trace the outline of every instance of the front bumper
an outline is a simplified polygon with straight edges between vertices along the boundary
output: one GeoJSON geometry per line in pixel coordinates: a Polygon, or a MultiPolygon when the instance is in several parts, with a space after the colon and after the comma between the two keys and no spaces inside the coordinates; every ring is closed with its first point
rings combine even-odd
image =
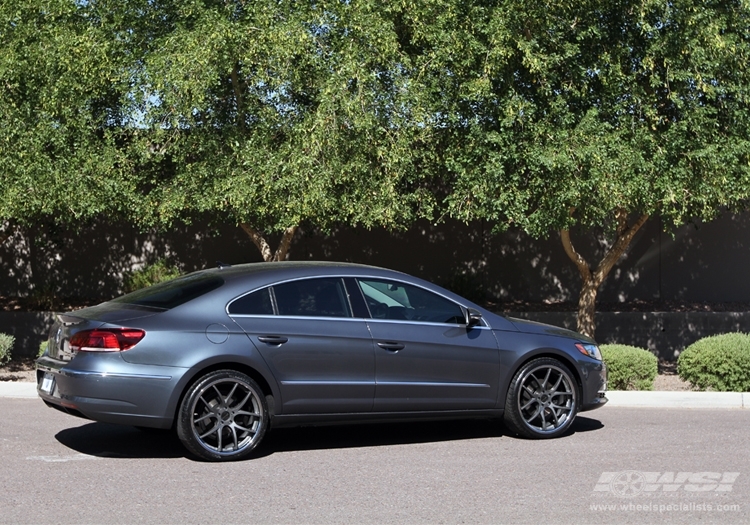
{"type": "Polygon", "coordinates": [[[69,413],[97,421],[120,424],[161,428],[170,428],[174,415],[174,408],[170,406],[170,399],[186,369],[182,368],[147,365],[136,365],[125,362],[118,354],[79,354],[73,361],[67,362],[44,356],[37,361],[37,393],[46,403],[69,413]]]}
{"type": "Polygon", "coordinates": [[[587,411],[599,408],[605,405],[608,401],[606,396],[607,384],[607,368],[605,362],[594,362],[596,363],[587,362],[585,366],[582,366],[583,378],[582,376],[583,396],[580,412],[587,411]]]}

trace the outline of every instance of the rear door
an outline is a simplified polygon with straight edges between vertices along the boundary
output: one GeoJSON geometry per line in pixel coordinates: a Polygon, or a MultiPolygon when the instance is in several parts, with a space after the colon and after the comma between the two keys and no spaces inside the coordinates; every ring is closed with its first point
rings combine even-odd
{"type": "Polygon", "coordinates": [[[262,355],[278,382],[281,393],[281,414],[338,413],[368,412],[372,409],[375,387],[375,359],[372,340],[365,320],[352,317],[350,302],[342,278],[326,277],[292,281],[259,290],[238,299],[228,306],[229,314],[243,329],[262,355]]]}
{"type": "Polygon", "coordinates": [[[430,411],[494,408],[497,402],[499,373],[499,353],[496,340],[488,326],[477,326],[467,329],[461,307],[452,301],[431,291],[406,283],[381,279],[357,279],[372,317],[368,322],[375,344],[376,382],[374,412],[430,411]]]}

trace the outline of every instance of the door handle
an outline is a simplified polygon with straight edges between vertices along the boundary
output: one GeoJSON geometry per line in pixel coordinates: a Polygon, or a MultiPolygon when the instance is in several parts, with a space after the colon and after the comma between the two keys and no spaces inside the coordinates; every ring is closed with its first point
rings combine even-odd
{"type": "Polygon", "coordinates": [[[267,336],[258,336],[259,341],[269,344],[274,345],[280,345],[288,341],[288,337],[278,336],[274,336],[271,335],[267,336]]]}
{"type": "Polygon", "coordinates": [[[406,346],[402,343],[394,342],[378,342],[377,345],[381,348],[389,351],[396,352],[404,348],[406,346]]]}

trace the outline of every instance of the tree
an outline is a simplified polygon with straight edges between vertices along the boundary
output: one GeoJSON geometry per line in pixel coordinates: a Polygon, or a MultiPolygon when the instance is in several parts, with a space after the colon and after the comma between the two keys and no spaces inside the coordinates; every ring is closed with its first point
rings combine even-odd
{"type": "MultiPolygon", "coordinates": [[[[138,219],[145,225],[165,227],[203,217],[240,224],[267,261],[285,259],[296,229],[305,222],[324,229],[336,224],[394,227],[409,225],[416,217],[430,215],[435,199],[422,183],[429,175],[414,169],[429,130],[420,124],[419,99],[409,88],[389,15],[374,2],[331,2],[313,3],[180,1],[173,4],[176,15],[154,38],[134,74],[131,114],[139,115],[130,156],[143,183],[138,219]],[[277,250],[271,249],[268,234],[283,233],[277,250]]],[[[164,9],[163,4],[154,4],[151,9],[164,9]]]]}
{"type": "Polygon", "coordinates": [[[671,228],[694,219],[710,220],[723,210],[744,209],[750,195],[750,99],[750,8],[745,2],[680,0],[674,2],[589,0],[581,2],[554,1],[541,4],[513,1],[483,10],[474,27],[478,63],[473,76],[458,77],[453,92],[461,94],[469,109],[460,119],[462,134],[445,153],[445,163],[453,169],[455,183],[447,202],[452,215],[465,220],[481,217],[495,221],[499,230],[515,224],[534,236],[545,236],[558,229],[564,249],[581,273],[582,283],[578,306],[578,331],[593,336],[596,293],[647,218],[658,213],[671,228]],[[605,226],[611,237],[605,254],[599,262],[592,265],[576,249],[569,233],[574,226],[584,229],[605,226]]]}
{"type": "Polygon", "coordinates": [[[99,17],[94,5],[63,0],[51,0],[43,2],[24,1],[3,3],[0,9],[0,79],[0,220],[11,229],[43,220],[73,224],[99,216],[126,216],[135,199],[135,186],[126,168],[122,148],[126,137],[123,133],[122,99],[129,89],[123,33],[118,33],[112,28],[121,22],[99,17]]]}

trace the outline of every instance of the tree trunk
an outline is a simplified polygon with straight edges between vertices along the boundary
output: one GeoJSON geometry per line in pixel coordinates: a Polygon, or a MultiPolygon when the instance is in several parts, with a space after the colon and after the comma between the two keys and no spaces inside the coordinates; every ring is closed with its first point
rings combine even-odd
{"type": "Polygon", "coordinates": [[[600,287],[615,264],[628,248],[634,236],[648,218],[648,214],[641,215],[632,225],[628,224],[627,212],[621,209],[616,212],[617,225],[615,241],[606,253],[595,269],[592,270],[589,264],[575,249],[570,238],[570,230],[561,230],[561,240],[566,253],[578,269],[582,279],[581,291],[579,296],[577,322],[577,331],[583,334],[593,338],[595,333],[596,296],[600,287]]]}
{"type": "Polygon", "coordinates": [[[295,234],[299,226],[291,226],[284,231],[282,238],[275,252],[274,253],[263,234],[246,222],[239,225],[251,239],[259,250],[265,262],[274,262],[286,260],[295,234]]]}
{"type": "Polygon", "coordinates": [[[8,238],[9,239],[14,233],[14,226],[9,221],[4,223],[0,223],[0,246],[2,246],[8,238]]]}

